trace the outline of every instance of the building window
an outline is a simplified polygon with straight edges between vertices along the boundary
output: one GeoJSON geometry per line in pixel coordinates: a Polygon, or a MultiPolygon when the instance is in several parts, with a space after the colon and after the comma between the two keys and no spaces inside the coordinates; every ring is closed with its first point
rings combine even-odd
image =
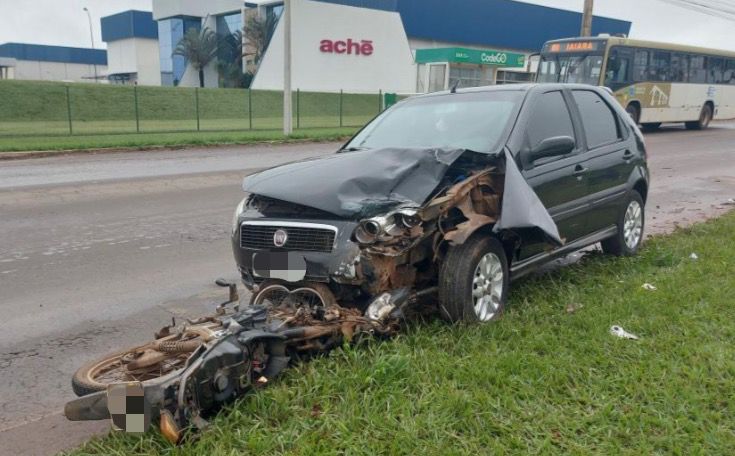
{"type": "Polygon", "coordinates": [[[216,16],[216,32],[219,39],[219,43],[217,55],[217,66],[219,77],[219,87],[242,87],[244,84],[244,79],[242,63],[243,59],[242,35],[243,31],[242,13],[216,16]]]}
{"type": "Polygon", "coordinates": [[[183,56],[172,55],[181,39],[188,30],[193,29],[201,30],[201,19],[189,17],[177,17],[158,21],[159,37],[159,47],[161,74],[161,84],[164,86],[177,86],[184,74],[187,63],[183,56]]]}
{"type": "Polygon", "coordinates": [[[238,11],[238,13],[226,15],[218,16],[216,18],[216,33],[221,36],[226,36],[234,34],[238,32],[242,33],[243,26],[242,21],[242,15],[238,11]]]}
{"type": "Polygon", "coordinates": [[[493,81],[492,68],[488,66],[479,65],[473,66],[466,65],[450,64],[449,81],[449,86],[452,87],[459,81],[458,87],[462,88],[492,85],[493,81]]]}
{"type": "Polygon", "coordinates": [[[502,84],[525,83],[532,82],[534,77],[535,77],[535,73],[530,72],[512,71],[505,71],[501,70],[497,72],[496,84],[502,84]]]}

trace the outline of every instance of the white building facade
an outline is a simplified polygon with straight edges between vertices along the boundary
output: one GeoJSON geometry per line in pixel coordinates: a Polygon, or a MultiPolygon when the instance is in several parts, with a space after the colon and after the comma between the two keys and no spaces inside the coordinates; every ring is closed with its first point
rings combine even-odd
{"type": "Polygon", "coordinates": [[[86,48],[80,48],[40,45],[21,43],[6,43],[0,45],[0,79],[36,80],[49,81],[80,82],[94,82],[100,80],[107,71],[107,56],[105,51],[86,48]]]}
{"type": "MultiPolygon", "coordinates": [[[[530,62],[547,40],[578,35],[581,13],[508,0],[327,0],[292,0],[292,88],[306,91],[366,93],[388,92],[411,93],[441,90],[456,84],[462,87],[502,83],[524,82],[532,79],[534,69],[530,62]]],[[[153,0],[152,20],[156,22],[159,60],[160,84],[171,86],[199,86],[199,74],[186,59],[174,52],[181,39],[189,30],[207,27],[223,39],[235,40],[240,48],[236,55],[219,52],[216,58],[204,68],[205,87],[241,87],[249,84],[253,89],[280,90],[284,87],[284,26],[281,16],[283,9],[283,0],[153,0]],[[251,32],[265,26],[266,41],[252,43],[251,32]],[[244,76],[240,82],[232,74],[244,76]]],[[[116,72],[138,65],[139,60],[126,55],[137,52],[153,55],[153,46],[127,42],[110,51],[111,68],[116,72]]],[[[595,16],[593,20],[593,33],[628,34],[631,22],[595,16]]]]}
{"type": "Polygon", "coordinates": [[[160,55],[159,50],[158,27],[150,12],[132,10],[101,18],[102,39],[107,45],[107,53],[109,65],[107,71],[107,79],[113,83],[124,84],[161,85],[160,55]]]}

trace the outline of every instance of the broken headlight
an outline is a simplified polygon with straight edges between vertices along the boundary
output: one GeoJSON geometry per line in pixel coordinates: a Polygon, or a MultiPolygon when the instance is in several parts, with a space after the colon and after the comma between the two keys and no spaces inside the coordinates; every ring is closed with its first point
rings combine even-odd
{"type": "Polygon", "coordinates": [[[232,232],[233,234],[237,232],[239,219],[240,216],[244,210],[249,197],[245,197],[237,206],[235,210],[232,222],[232,232]]]}
{"type": "Polygon", "coordinates": [[[397,236],[406,234],[406,230],[410,230],[421,224],[421,220],[416,209],[402,209],[383,216],[375,217],[361,221],[357,228],[355,229],[353,237],[359,243],[365,245],[370,245],[382,241],[388,241],[397,236]]]}

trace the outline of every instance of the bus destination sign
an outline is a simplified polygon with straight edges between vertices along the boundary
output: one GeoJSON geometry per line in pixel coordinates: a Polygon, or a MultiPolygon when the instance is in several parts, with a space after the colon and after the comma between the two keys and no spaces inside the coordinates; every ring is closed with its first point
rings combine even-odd
{"type": "Polygon", "coordinates": [[[597,41],[574,41],[576,42],[571,42],[551,43],[547,45],[548,47],[547,52],[575,52],[594,51],[598,50],[598,45],[601,43],[597,41]]]}

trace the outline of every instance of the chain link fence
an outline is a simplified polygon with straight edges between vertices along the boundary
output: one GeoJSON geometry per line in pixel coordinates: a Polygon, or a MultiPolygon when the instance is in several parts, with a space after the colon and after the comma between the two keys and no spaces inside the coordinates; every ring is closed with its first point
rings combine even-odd
{"type": "MultiPolygon", "coordinates": [[[[121,134],[128,133],[156,133],[201,131],[279,130],[283,122],[283,93],[276,91],[261,91],[245,89],[212,89],[53,83],[29,81],[0,81],[0,136],[39,136],[121,134]]],[[[343,127],[360,127],[382,111],[384,104],[384,93],[366,94],[305,92],[297,90],[293,93],[294,125],[297,129],[343,127]]]]}

